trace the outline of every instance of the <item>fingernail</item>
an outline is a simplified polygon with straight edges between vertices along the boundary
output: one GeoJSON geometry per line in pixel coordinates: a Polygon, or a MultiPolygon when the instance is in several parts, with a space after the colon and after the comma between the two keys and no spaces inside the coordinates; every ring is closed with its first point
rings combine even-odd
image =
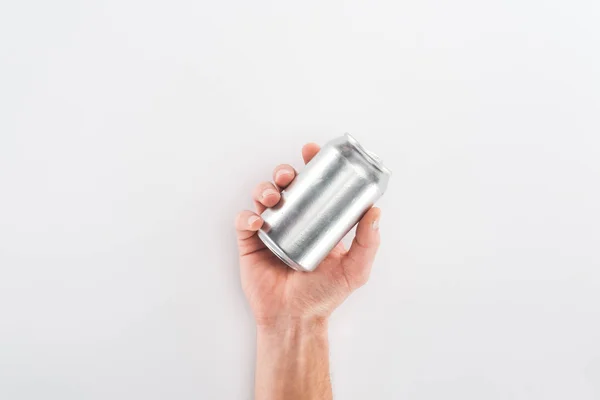
{"type": "Polygon", "coordinates": [[[292,173],[290,170],[286,169],[281,169],[277,171],[275,175],[275,179],[278,180],[282,177],[287,175],[291,175],[292,173]]]}
{"type": "Polygon", "coordinates": [[[379,228],[379,219],[377,219],[372,222],[372,229],[374,230],[378,230],[379,228]]]}
{"type": "Polygon", "coordinates": [[[278,194],[278,192],[272,189],[267,189],[262,193],[262,197],[263,199],[268,197],[269,196],[273,195],[278,194]]]}
{"type": "Polygon", "coordinates": [[[260,219],[260,217],[256,216],[251,216],[250,218],[249,216],[248,222],[248,226],[252,226],[254,223],[260,219]]]}

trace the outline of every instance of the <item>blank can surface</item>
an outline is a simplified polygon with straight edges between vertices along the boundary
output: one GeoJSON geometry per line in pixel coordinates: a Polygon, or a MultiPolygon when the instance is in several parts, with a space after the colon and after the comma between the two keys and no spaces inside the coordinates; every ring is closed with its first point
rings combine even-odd
{"type": "Polygon", "coordinates": [[[391,174],[378,157],[366,150],[348,133],[327,143],[297,176],[294,180],[281,194],[281,200],[275,207],[266,209],[261,215],[265,223],[257,234],[268,248],[290,267],[300,271],[313,271],[329,253],[383,194],[387,186],[391,174]]]}

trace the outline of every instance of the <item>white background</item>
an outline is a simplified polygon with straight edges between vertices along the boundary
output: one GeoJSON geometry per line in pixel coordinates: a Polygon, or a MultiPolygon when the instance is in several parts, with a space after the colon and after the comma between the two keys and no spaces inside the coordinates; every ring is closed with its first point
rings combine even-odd
{"type": "Polygon", "coordinates": [[[394,174],[381,203],[383,243],[369,284],[354,295],[333,315],[330,332],[333,382],[336,399],[474,399],[600,399],[600,5],[597,0],[551,1],[233,1],[62,0],[58,1],[3,1],[0,11],[0,399],[252,399],[255,329],[239,285],[233,222],[236,211],[251,206],[250,191],[257,182],[270,178],[272,167],[286,161],[300,168],[300,147],[306,141],[324,142],[347,131],[383,158],[394,174]]]}

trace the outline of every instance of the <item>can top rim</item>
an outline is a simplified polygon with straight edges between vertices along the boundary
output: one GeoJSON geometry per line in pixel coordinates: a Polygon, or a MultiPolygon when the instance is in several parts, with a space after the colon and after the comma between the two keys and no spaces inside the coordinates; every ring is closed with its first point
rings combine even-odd
{"type": "Polygon", "coordinates": [[[349,143],[359,151],[372,165],[386,174],[391,175],[391,170],[386,167],[381,159],[375,154],[367,150],[349,133],[345,133],[345,136],[349,143]]]}

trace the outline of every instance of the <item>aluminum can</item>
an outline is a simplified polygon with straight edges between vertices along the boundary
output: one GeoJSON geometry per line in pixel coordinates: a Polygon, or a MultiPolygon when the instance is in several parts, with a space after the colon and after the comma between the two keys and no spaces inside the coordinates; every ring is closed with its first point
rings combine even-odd
{"type": "Polygon", "coordinates": [[[281,192],[281,201],[274,207],[268,208],[261,214],[264,224],[258,233],[259,237],[271,251],[290,267],[299,271],[313,271],[321,262],[383,194],[388,184],[391,173],[377,156],[363,148],[350,134],[346,134],[327,143],[296,177],[288,187],[281,192]]]}

